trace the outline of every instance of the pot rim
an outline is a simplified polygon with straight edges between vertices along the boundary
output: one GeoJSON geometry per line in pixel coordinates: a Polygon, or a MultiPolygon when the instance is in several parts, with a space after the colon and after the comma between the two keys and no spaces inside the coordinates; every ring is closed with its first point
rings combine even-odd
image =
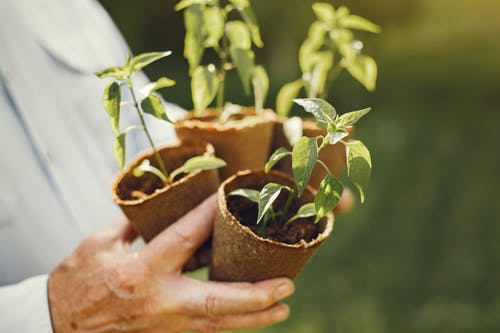
{"type": "MultiPolygon", "coordinates": [[[[134,206],[139,205],[158,196],[172,188],[186,182],[190,181],[204,171],[213,171],[211,170],[198,170],[190,173],[173,183],[156,190],[151,194],[144,198],[133,200],[125,200],[120,198],[117,193],[118,185],[122,182],[126,175],[130,173],[136,167],[146,158],[153,157],[154,153],[153,149],[149,149],[140,153],[130,162],[126,165],[120,173],[116,176],[111,188],[112,196],[115,203],[121,206],[134,206]]],[[[206,156],[215,156],[215,150],[212,144],[202,140],[192,139],[187,140],[178,140],[172,143],[165,144],[158,147],[158,152],[166,150],[170,150],[174,151],[178,149],[185,148],[189,146],[202,145],[205,147],[205,152],[201,155],[206,156]]]]}
{"type": "Polygon", "coordinates": [[[265,123],[277,123],[277,117],[274,111],[268,108],[264,109],[259,113],[257,113],[255,107],[242,106],[241,114],[245,116],[258,116],[262,119],[248,124],[240,125],[236,122],[228,123],[219,123],[217,119],[211,120],[205,120],[203,118],[216,117],[216,108],[207,108],[202,116],[195,115],[194,110],[190,111],[185,117],[174,124],[174,128],[194,128],[206,130],[212,130],[220,132],[224,132],[237,130],[245,128],[246,129],[250,129],[265,123]]]}
{"type": "MultiPolygon", "coordinates": [[[[245,233],[258,242],[262,242],[281,247],[296,249],[307,249],[321,244],[325,239],[329,237],[333,230],[334,222],[334,216],[332,212],[329,212],[326,217],[326,222],[325,229],[314,239],[308,242],[303,241],[295,244],[289,244],[261,237],[255,234],[248,226],[242,225],[238,219],[231,213],[227,207],[225,188],[228,184],[240,177],[255,173],[262,173],[266,175],[263,169],[255,169],[251,170],[244,170],[239,172],[225,180],[220,186],[217,194],[218,198],[218,207],[222,212],[224,216],[228,217],[242,229],[245,233]]],[[[293,183],[293,179],[283,172],[272,170],[267,174],[272,174],[285,181],[293,183]]],[[[309,184],[305,190],[313,194],[317,193],[309,184]]]]}

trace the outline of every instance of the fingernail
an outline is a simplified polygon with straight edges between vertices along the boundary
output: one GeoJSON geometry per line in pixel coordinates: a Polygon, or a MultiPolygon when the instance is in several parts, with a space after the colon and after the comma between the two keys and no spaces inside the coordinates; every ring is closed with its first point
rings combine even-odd
{"type": "Polygon", "coordinates": [[[285,283],[277,287],[277,288],[275,291],[275,299],[280,300],[285,298],[291,295],[293,291],[292,285],[285,283]]]}
{"type": "Polygon", "coordinates": [[[281,305],[275,310],[273,314],[275,322],[276,321],[282,321],[289,317],[289,310],[288,306],[284,305],[281,305]]]}

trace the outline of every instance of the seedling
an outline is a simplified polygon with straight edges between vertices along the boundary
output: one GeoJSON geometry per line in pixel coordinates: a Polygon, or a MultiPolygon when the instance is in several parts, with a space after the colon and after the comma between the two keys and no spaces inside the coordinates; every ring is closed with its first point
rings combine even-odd
{"type": "Polygon", "coordinates": [[[111,67],[95,74],[101,78],[110,78],[114,79],[105,88],[103,98],[104,107],[110,117],[112,130],[115,136],[113,147],[114,156],[120,169],[123,169],[125,163],[126,143],[126,135],[132,130],[143,130],[146,135],[154,154],[158,168],[151,165],[149,160],[144,160],[132,173],[137,177],[141,177],[147,172],[154,174],[165,184],[171,184],[176,176],[182,173],[187,173],[199,170],[206,170],[219,168],[225,166],[225,162],[215,157],[199,156],[189,159],[182,167],[174,171],[169,175],[147,127],[145,120],[145,113],[161,120],[172,123],[168,116],[160,98],[154,94],[158,90],[175,85],[175,81],[166,77],[161,78],[140,90],[147,96],[139,101],[133,85],[133,75],[152,63],[170,55],[172,51],[157,52],[145,53],[132,58],[128,56],[124,65],[111,67]],[[128,127],[125,131],[120,131],[120,115],[122,111],[122,106],[131,104],[136,111],[141,124],[128,127]],[[122,103],[122,90],[125,86],[129,90],[132,101],[122,103]]]}
{"type": "Polygon", "coordinates": [[[293,101],[303,107],[305,111],[313,115],[321,128],[326,129],[326,134],[315,138],[301,137],[291,151],[282,147],[276,150],[269,159],[265,166],[265,173],[269,172],[279,161],[286,157],[291,157],[292,161],[293,176],[295,185],[293,188],[275,183],[270,183],[264,186],[260,191],[249,189],[238,189],[228,194],[232,196],[242,196],[258,205],[258,211],[256,224],[259,225],[258,232],[261,236],[265,236],[266,225],[271,220],[278,222],[281,227],[300,219],[315,217],[315,224],[325,217],[329,211],[334,209],[341,197],[344,187],[341,181],[337,179],[324,162],[318,159],[318,154],[327,146],[341,142],[346,148],[348,176],[359,191],[361,202],[364,202],[371,171],[371,157],[369,151],[360,140],[344,141],[348,133],[347,129],[352,126],[362,117],[369,112],[370,108],[339,115],[333,106],[321,99],[313,98],[309,99],[297,99],[293,101]],[[314,167],[318,162],[326,171],[326,175],[321,182],[313,202],[301,206],[294,215],[290,217],[289,210],[294,199],[301,197],[309,181],[314,167]],[[280,210],[273,206],[282,191],[288,192],[288,199],[280,210]]]}
{"type": "Polygon", "coordinates": [[[184,19],[186,31],[184,56],[188,60],[190,70],[192,97],[196,114],[201,115],[210,104],[216,99],[217,110],[220,121],[227,120],[235,108],[225,108],[225,87],[226,75],[228,71],[235,69],[238,73],[246,95],[250,95],[251,84],[253,85],[254,99],[257,111],[261,111],[269,88],[269,78],[263,66],[255,65],[255,55],[252,49],[252,45],[261,48],[263,44],[256,16],[248,0],[182,0],[176,5],[175,10],[184,10],[184,19]],[[218,64],[203,65],[202,61],[208,50],[212,50],[218,59],[218,64]],[[233,13],[237,13],[242,19],[228,20],[233,13]]]}
{"type": "Polygon", "coordinates": [[[361,53],[364,44],[359,40],[355,39],[353,30],[360,30],[378,34],[381,30],[379,26],[357,15],[353,15],[347,7],[341,6],[336,9],[329,3],[318,2],[311,6],[317,18],[310,26],[308,36],[301,46],[299,53],[299,60],[302,77],[283,86],[277,97],[276,108],[279,115],[288,117],[294,101],[303,88],[308,98],[318,98],[327,99],[331,84],[339,75],[345,69],[360,83],[369,91],[373,91],[376,87],[377,65],[374,59],[361,53]]]}

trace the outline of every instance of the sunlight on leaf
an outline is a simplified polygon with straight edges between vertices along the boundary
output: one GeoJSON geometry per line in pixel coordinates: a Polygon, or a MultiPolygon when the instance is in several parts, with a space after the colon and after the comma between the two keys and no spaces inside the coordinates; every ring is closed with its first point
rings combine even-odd
{"type": "Polygon", "coordinates": [[[265,173],[267,173],[282,159],[287,156],[290,156],[292,153],[284,147],[280,147],[273,153],[267,162],[265,166],[265,173]]]}
{"type": "Polygon", "coordinates": [[[316,138],[301,137],[293,148],[292,155],[292,164],[293,174],[298,192],[298,196],[300,197],[304,191],[308,183],[313,169],[317,161],[318,155],[318,148],[316,138]]]}
{"type": "Polygon", "coordinates": [[[370,153],[364,144],[360,141],[357,140],[347,143],[346,147],[348,174],[348,176],[354,184],[358,190],[360,194],[360,198],[362,203],[364,202],[369,181],[371,172],[372,165],[370,153]]]}
{"type": "Polygon", "coordinates": [[[329,173],[327,175],[321,182],[317,194],[316,194],[314,203],[317,214],[315,221],[315,223],[319,222],[329,211],[333,210],[339,201],[342,195],[343,191],[343,185],[333,174],[329,173]]]}
{"type": "Polygon", "coordinates": [[[263,217],[268,212],[272,205],[276,200],[283,189],[291,191],[289,187],[279,184],[274,183],[270,183],[266,185],[261,191],[259,196],[258,205],[258,209],[257,224],[259,224],[263,217]]]}

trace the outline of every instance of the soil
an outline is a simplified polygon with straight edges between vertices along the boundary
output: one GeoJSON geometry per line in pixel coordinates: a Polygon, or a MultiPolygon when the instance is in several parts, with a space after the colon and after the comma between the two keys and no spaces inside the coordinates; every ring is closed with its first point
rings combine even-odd
{"type": "MultiPolygon", "coordinates": [[[[299,219],[283,227],[279,222],[271,220],[267,223],[265,234],[266,238],[275,241],[292,245],[298,243],[309,242],[315,239],[323,230],[321,223],[315,224],[313,218],[299,219]]],[[[227,206],[232,215],[238,219],[242,225],[249,227],[256,235],[261,236],[258,231],[259,226],[255,223],[257,219],[258,205],[243,197],[231,196],[227,198],[227,206]]],[[[277,201],[273,206],[276,212],[283,207],[289,192],[281,193],[277,201]]],[[[286,221],[293,216],[301,204],[295,200],[290,207],[289,212],[285,220],[286,221]]]]}

